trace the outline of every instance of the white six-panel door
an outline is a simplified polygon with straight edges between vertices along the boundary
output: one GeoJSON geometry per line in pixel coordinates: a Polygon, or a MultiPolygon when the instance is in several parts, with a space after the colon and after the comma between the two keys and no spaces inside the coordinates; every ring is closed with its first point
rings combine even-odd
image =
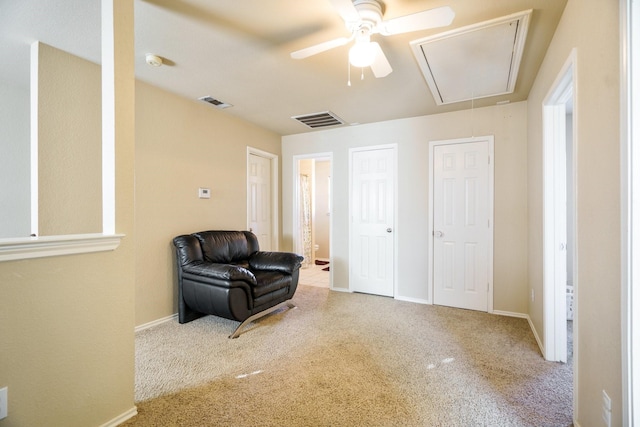
{"type": "Polygon", "coordinates": [[[271,160],[254,154],[249,154],[248,171],[248,203],[249,229],[255,234],[258,239],[260,249],[264,251],[272,250],[272,219],[271,215],[272,211],[271,202],[272,198],[271,193],[271,160]]]}
{"type": "Polygon", "coordinates": [[[395,147],[387,147],[352,151],[351,162],[351,189],[350,266],[350,291],[387,296],[394,296],[394,280],[395,250],[394,227],[395,155],[395,147]]]}
{"type": "Polygon", "coordinates": [[[490,217],[489,176],[490,168],[489,145],[488,141],[434,145],[433,150],[433,296],[433,304],[483,311],[488,311],[490,272],[490,217]]]}

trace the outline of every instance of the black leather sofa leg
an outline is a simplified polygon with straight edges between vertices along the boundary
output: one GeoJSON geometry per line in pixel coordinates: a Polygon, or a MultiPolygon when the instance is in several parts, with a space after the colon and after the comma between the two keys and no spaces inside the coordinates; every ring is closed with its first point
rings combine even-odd
{"type": "Polygon", "coordinates": [[[241,330],[247,325],[255,320],[267,315],[287,305],[291,309],[296,308],[295,304],[292,303],[291,300],[287,300],[265,310],[255,314],[244,320],[235,330],[229,337],[231,339],[237,338],[242,332],[241,330]]]}
{"type": "Polygon", "coordinates": [[[188,323],[201,317],[206,316],[206,313],[202,313],[192,310],[184,303],[179,309],[179,314],[178,319],[180,324],[188,323]]]}

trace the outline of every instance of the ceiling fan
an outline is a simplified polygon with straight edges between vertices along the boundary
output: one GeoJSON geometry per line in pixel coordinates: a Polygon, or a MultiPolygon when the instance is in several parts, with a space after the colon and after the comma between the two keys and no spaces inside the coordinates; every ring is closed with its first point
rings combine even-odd
{"type": "Polygon", "coordinates": [[[351,65],[362,68],[370,67],[376,78],[384,77],[392,72],[392,68],[378,43],[371,41],[371,36],[378,33],[386,36],[433,28],[441,27],[450,25],[455,15],[454,11],[448,6],[440,7],[383,21],[384,3],[379,0],[329,0],[345,22],[347,28],[352,35],[348,37],[342,37],[302,49],[291,53],[291,57],[295,59],[302,59],[346,44],[354,40],[354,44],[349,51],[349,61],[351,65]]]}

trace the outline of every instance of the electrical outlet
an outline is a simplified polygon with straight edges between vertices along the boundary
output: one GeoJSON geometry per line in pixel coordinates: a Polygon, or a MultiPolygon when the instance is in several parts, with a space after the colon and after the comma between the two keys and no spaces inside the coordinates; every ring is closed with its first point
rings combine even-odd
{"type": "Polygon", "coordinates": [[[0,419],[3,419],[7,417],[8,413],[8,387],[3,387],[5,388],[0,389],[0,419]]]}
{"type": "Polygon", "coordinates": [[[530,299],[531,297],[531,302],[535,302],[535,291],[532,287],[531,292],[531,294],[530,299]]]}

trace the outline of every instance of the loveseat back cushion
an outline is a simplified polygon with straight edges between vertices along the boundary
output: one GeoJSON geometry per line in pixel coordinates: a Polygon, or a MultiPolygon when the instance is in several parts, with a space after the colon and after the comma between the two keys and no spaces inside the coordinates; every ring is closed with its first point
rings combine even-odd
{"type": "Polygon", "coordinates": [[[182,235],[174,238],[173,241],[177,251],[178,262],[180,266],[185,266],[195,262],[200,262],[204,260],[203,254],[201,249],[201,245],[196,237],[192,235],[182,235]]]}
{"type": "Polygon", "coordinates": [[[249,232],[237,231],[204,231],[193,234],[199,241],[202,248],[202,252],[205,260],[214,263],[237,263],[247,259],[252,254],[258,250],[258,245],[257,240],[253,234],[249,232]]]}

